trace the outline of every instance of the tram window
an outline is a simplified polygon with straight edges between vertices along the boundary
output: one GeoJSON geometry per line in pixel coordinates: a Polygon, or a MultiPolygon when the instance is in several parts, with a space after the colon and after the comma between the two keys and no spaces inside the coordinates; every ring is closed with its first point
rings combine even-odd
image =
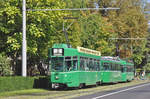
{"type": "Polygon", "coordinates": [[[118,64],[118,71],[121,71],[121,66],[122,65],[118,64]]]}
{"type": "Polygon", "coordinates": [[[129,67],[127,67],[127,72],[129,72],[129,67]]]}
{"type": "Polygon", "coordinates": [[[97,71],[98,66],[97,65],[96,58],[94,61],[94,71],[97,71]]]}
{"type": "Polygon", "coordinates": [[[85,58],[85,70],[88,71],[89,71],[89,59],[87,58],[85,58]]]}
{"type": "Polygon", "coordinates": [[[73,70],[77,70],[78,63],[77,56],[74,56],[73,59],[73,70]]]}
{"type": "Polygon", "coordinates": [[[72,66],[71,65],[71,57],[65,57],[65,70],[70,71],[72,66]]]}
{"type": "Polygon", "coordinates": [[[114,67],[114,71],[117,71],[117,65],[115,63],[114,67]]]}
{"type": "Polygon", "coordinates": [[[112,63],[110,63],[110,70],[114,69],[113,68],[112,63]]]}
{"type": "Polygon", "coordinates": [[[51,71],[51,64],[52,66],[51,62],[51,58],[48,58],[48,61],[49,71],[51,71]]]}
{"type": "Polygon", "coordinates": [[[63,71],[63,67],[64,59],[63,57],[52,57],[51,60],[51,66],[52,72],[53,70],[56,71],[54,70],[59,71],[63,71]]]}
{"type": "Polygon", "coordinates": [[[118,64],[116,64],[116,71],[118,71],[118,64]]]}
{"type": "Polygon", "coordinates": [[[132,72],[134,72],[134,68],[132,66],[132,72]]]}
{"type": "Polygon", "coordinates": [[[127,67],[124,67],[124,72],[127,72],[127,67]]]}
{"type": "Polygon", "coordinates": [[[94,71],[95,71],[94,59],[92,59],[91,62],[92,63],[91,66],[91,70],[94,71]]]}
{"type": "Polygon", "coordinates": [[[112,63],[112,70],[115,71],[115,65],[116,64],[112,63]]]}
{"type": "Polygon", "coordinates": [[[103,63],[104,70],[109,70],[109,63],[103,63]]]}
{"type": "Polygon", "coordinates": [[[93,65],[91,58],[89,61],[89,65],[88,65],[90,72],[92,69],[92,63],[93,65]]]}
{"type": "Polygon", "coordinates": [[[122,65],[120,65],[120,71],[123,72],[124,72],[124,66],[122,65]]]}
{"type": "Polygon", "coordinates": [[[84,66],[85,62],[84,64],[85,61],[83,57],[80,57],[80,70],[85,70],[85,64],[84,66]]]}
{"type": "Polygon", "coordinates": [[[130,72],[130,68],[128,66],[128,72],[130,72]]]}
{"type": "Polygon", "coordinates": [[[128,67],[129,71],[128,69],[129,73],[131,70],[131,69],[132,68],[128,67]]]}
{"type": "Polygon", "coordinates": [[[97,70],[100,71],[100,67],[99,60],[97,60],[97,70]]]}
{"type": "Polygon", "coordinates": [[[89,62],[89,70],[92,71],[94,70],[94,60],[91,58],[89,62]]]}
{"type": "Polygon", "coordinates": [[[73,60],[77,60],[77,56],[73,56],[73,60]]]}
{"type": "Polygon", "coordinates": [[[121,72],[124,72],[124,67],[121,67],[121,72]]]}
{"type": "Polygon", "coordinates": [[[129,67],[129,72],[132,72],[132,67],[129,67]]]}
{"type": "Polygon", "coordinates": [[[123,65],[121,65],[121,72],[125,72],[126,71],[126,67],[123,65]]]}
{"type": "Polygon", "coordinates": [[[116,64],[116,71],[121,71],[119,69],[120,65],[118,64],[116,64]]]}

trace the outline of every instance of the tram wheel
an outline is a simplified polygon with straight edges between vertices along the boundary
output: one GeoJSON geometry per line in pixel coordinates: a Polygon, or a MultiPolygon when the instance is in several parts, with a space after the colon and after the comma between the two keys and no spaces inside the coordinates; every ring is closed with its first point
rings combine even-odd
{"type": "Polygon", "coordinates": [[[82,83],[81,82],[78,88],[80,89],[84,87],[84,84],[82,83]]]}

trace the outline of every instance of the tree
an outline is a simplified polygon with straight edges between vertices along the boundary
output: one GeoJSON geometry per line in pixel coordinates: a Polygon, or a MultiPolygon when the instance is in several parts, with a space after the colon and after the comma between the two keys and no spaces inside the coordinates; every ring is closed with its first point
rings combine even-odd
{"type": "MultiPolygon", "coordinates": [[[[46,59],[48,56],[48,48],[52,46],[55,43],[63,43],[65,42],[64,35],[62,31],[62,29],[63,17],[69,15],[69,12],[61,11],[56,11],[48,12],[40,11],[36,12],[30,11],[28,12],[27,13],[27,48],[28,70],[32,70],[30,68],[37,66],[39,66],[41,60],[46,59]]],[[[15,72],[15,74],[21,74],[21,61],[21,55],[22,35],[22,1],[20,0],[3,0],[1,1],[0,2],[0,36],[0,43],[4,46],[0,46],[0,52],[5,51],[7,55],[11,57],[13,62],[13,69],[14,71],[18,71],[20,72],[15,72]]],[[[58,1],[52,0],[26,0],[27,4],[27,9],[47,9],[45,8],[58,9],[65,8],[65,3],[61,0],[56,0],[58,1]]],[[[70,38],[75,38],[71,41],[73,41],[79,38],[75,35],[79,32],[74,32],[73,36],[77,37],[72,37],[72,35],[69,35],[70,38]]]]}
{"type": "MultiPolygon", "coordinates": [[[[120,38],[146,38],[147,34],[147,28],[148,30],[147,21],[145,18],[143,12],[142,14],[141,1],[139,0],[115,0],[115,2],[113,1],[110,2],[110,0],[102,0],[101,4],[101,7],[107,7],[109,6],[116,7],[120,8],[120,10],[114,11],[107,11],[105,15],[109,18],[109,21],[113,23],[115,33],[117,33],[117,37],[120,38]]],[[[119,50],[123,50],[125,47],[127,51],[128,50],[132,51],[131,54],[131,56],[128,56],[133,58],[135,63],[138,64],[140,64],[141,63],[143,58],[144,58],[144,54],[146,50],[146,41],[144,40],[127,40],[129,41],[122,40],[118,40],[119,50]]],[[[121,58],[127,58],[124,53],[124,56],[121,58]]]]}
{"type": "Polygon", "coordinates": [[[81,38],[82,42],[82,46],[88,48],[94,49],[100,51],[101,51],[102,55],[112,55],[113,53],[114,48],[114,44],[113,42],[109,42],[111,41],[108,39],[113,37],[115,33],[113,31],[112,24],[109,22],[108,22],[107,18],[105,18],[101,17],[101,15],[97,13],[93,14],[91,14],[85,17],[84,15],[81,19],[81,30],[82,34],[81,38]]]}
{"type": "Polygon", "coordinates": [[[7,58],[4,54],[0,54],[0,76],[8,76],[13,74],[13,70],[12,72],[10,64],[10,59],[7,58]]]}
{"type": "MultiPolygon", "coordinates": [[[[72,14],[74,17],[78,17],[77,26],[76,24],[75,30],[79,31],[81,36],[80,37],[81,43],[80,45],[84,47],[101,51],[103,55],[112,55],[114,51],[112,51],[114,48],[114,42],[110,42],[109,38],[113,37],[115,36],[115,32],[114,34],[111,22],[109,22],[107,18],[103,17],[102,17],[100,13],[97,12],[100,12],[95,10],[93,11],[84,11],[72,12],[72,14]]],[[[92,8],[97,6],[94,4],[98,2],[98,0],[74,0],[76,1],[71,1],[67,3],[68,7],[66,8],[92,8]]]]}

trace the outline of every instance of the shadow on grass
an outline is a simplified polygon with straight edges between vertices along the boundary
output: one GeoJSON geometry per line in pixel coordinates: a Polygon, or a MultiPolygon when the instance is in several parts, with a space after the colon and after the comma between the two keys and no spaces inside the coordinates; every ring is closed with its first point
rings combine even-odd
{"type": "Polygon", "coordinates": [[[51,84],[48,78],[49,77],[38,77],[40,78],[36,78],[34,81],[33,88],[37,88],[49,90],[51,89],[51,84]]]}

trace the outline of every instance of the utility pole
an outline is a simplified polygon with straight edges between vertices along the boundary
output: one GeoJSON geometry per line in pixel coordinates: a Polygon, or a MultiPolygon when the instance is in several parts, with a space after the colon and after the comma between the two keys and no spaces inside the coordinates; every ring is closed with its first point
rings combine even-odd
{"type": "Polygon", "coordinates": [[[27,51],[26,46],[27,46],[26,43],[26,0],[23,0],[22,5],[22,11],[23,17],[22,22],[23,20],[22,29],[22,76],[25,77],[27,76],[27,71],[26,73],[27,69],[27,65],[25,64],[27,64],[27,60],[26,55],[27,57],[27,53],[26,49],[27,51]]]}

